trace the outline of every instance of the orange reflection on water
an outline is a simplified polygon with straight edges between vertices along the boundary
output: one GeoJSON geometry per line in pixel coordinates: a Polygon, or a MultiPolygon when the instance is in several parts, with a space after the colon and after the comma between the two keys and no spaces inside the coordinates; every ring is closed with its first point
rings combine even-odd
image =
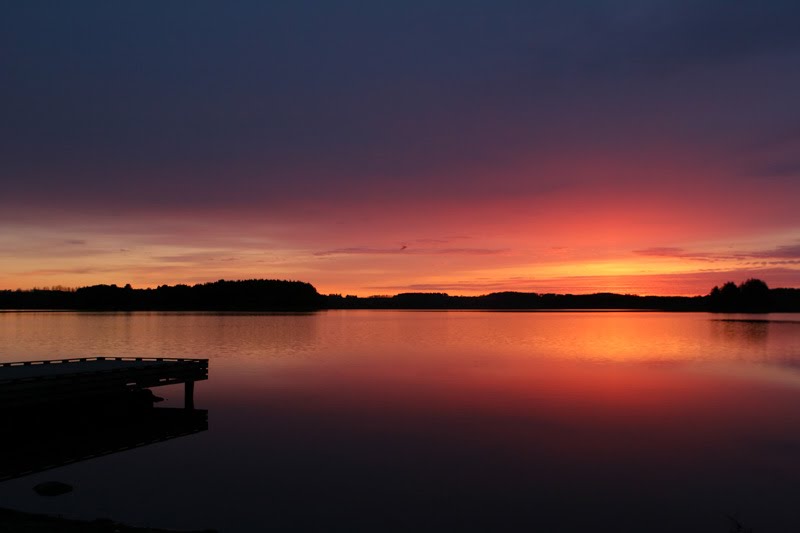
{"type": "MultiPolygon", "coordinates": [[[[658,322],[657,316],[634,322],[645,327],[631,330],[620,325],[619,316],[607,315],[589,323],[576,315],[575,322],[586,324],[577,345],[598,341],[592,352],[578,359],[575,344],[548,357],[539,351],[532,353],[516,349],[498,350],[490,354],[475,349],[459,350],[460,343],[471,344],[463,335],[471,328],[460,325],[449,330],[459,346],[439,351],[431,349],[403,352],[408,346],[396,336],[397,345],[369,355],[355,349],[347,358],[275,369],[268,382],[257,380],[226,390],[224,396],[241,408],[255,403],[267,409],[279,409],[300,417],[322,417],[347,427],[399,435],[417,433],[471,442],[520,453],[527,445],[551,455],[551,461],[595,461],[599,455],[673,467],[749,454],[763,441],[782,439],[787,427],[800,427],[800,398],[797,387],[771,379],[757,379],[732,372],[729,363],[710,365],[685,358],[669,359],[686,341],[663,343],[640,359],[644,340],[669,338],[671,329],[658,322]],[[638,349],[628,343],[640,343],[638,349]]],[[[530,326],[531,316],[508,315],[514,327],[502,330],[505,335],[515,331],[517,343],[537,339],[537,328],[548,326],[530,326]]],[[[696,332],[682,328],[687,338],[696,332]]],[[[546,350],[558,344],[539,345],[546,350]]]]}
{"type": "MultiPolygon", "coordinates": [[[[264,501],[280,531],[343,522],[365,526],[361,530],[420,530],[423,523],[437,530],[508,531],[723,531],[729,526],[724,516],[742,510],[756,531],[786,531],[796,522],[796,481],[800,475],[800,327],[794,318],[770,316],[771,323],[753,322],[754,318],[695,314],[627,313],[332,312],[303,315],[134,314],[130,315],[20,315],[1,323],[4,341],[35,353],[56,349],[94,354],[195,356],[210,354],[210,379],[197,384],[196,406],[209,409],[209,432],[191,442],[191,453],[173,452],[204,464],[198,494],[206,510],[219,506],[218,517],[248,517],[249,526],[264,520],[264,501]]],[[[169,501],[169,510],[198,508],[197,497],[183,502],[169,501]]],[[[175,495],[186,489],[176,476],[171,476],[175,495]]],[[[181,405],[181,389],[163,395],[181,405]]]]}

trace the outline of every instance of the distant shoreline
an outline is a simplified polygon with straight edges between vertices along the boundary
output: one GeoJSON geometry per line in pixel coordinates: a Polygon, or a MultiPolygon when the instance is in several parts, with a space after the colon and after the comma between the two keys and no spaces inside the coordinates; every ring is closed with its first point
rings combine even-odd
{"type": "Polygon", "coordinates": [[[163,285],[156,288],[135,289],[130,286],[100,285],[71,289],[0,290],[0,310],[110,311],[279,312],[294,312],[347,309],[466,310],[521,311],[578,311],[601,310],[632,311],[690,311],[762,313],[773,312],[800,312],[800,289],[783,288],[771,289],[762,281],[751,279],[739,285],[729,282],[720,287],[715,287],[706,296],[643,296],[602,292],[583,295],[516,292],[502,292],[476,296],[452,296],[445,293],[403,293],[392,296],[378,296],[364,297],[320,294],[311,284],[299,281],[254,279],[237,281],[221,281],[194,285],[163,285]]]}

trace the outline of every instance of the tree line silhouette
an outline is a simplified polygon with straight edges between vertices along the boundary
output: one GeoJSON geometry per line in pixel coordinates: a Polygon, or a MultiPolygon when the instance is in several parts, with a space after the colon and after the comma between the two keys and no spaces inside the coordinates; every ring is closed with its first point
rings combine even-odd
{"type": "Polygon", "coordinates": [[[0,309],[66,309],[89,310],[167,310],[184,311],[189,310],[214,311],[302,310],[314,310],[322,308],[325,300],[311,284],[298,281],[252,279],[239,281],[219,281],[191,286],[182,284],[171,286],[163,285],[156,288],[134,289],[129,284],[122,287],[115,285],[97,285],[70,290],[36,289],[29,291],[0,291],[0,309]]]}
{"type": "Polygon", "coordinates": [[[750,279],[738,285],[732,282],[714,287],[708,295],[691,297],[671,296],[642,296],[626,294],[602,293],[576,295],[515,292],[501,292],[478,296],[452,296],[445,293],[403,293],[392,296],[363,297],[321,294],[309,283],[296,281],[252,279],[239,281],[219,281],[191,286],[181,284],[172,286],[164,285],[155,288],[135,289],[130,286],[98,285],[73,289],[62,288],[0,291],[0,309],[17,309],[126,311],[149,310],[200,311],[306,311],[328,309],[487,309],[500,310],[523,309],[612,309],[733,312],[800,312],[800,289],[770,289],[762,280],[750,279]]]}

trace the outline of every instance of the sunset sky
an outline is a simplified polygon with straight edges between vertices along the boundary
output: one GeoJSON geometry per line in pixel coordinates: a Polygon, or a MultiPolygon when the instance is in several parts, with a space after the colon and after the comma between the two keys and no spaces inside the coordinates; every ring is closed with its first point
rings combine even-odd
{"type": "Polygon", "coordinates": [[[505,290],[582,293],[604,291],[646,294],[706,294],[713,285],[757,276],[773,287],[800,287],[800,3],[794,1],[670,0],[522,1],[484,0],[322,1],[17,1],[0,5],[0,289],[116,283],[138,287],[249,278],[298,279],[312,283],[320,292],[364,295],[419,291],[477,294],[505,290]]]}

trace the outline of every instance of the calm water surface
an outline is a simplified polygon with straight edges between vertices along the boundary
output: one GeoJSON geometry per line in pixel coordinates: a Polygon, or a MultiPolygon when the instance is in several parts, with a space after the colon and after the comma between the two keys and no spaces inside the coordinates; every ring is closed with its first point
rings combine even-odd
{"type": "MultiPolygon", "coordinates": [[[[132,524],[172,528],[216,528],[223,532],[368,530],[373,531],[730,531],[729,514],[757,532],[800,531],[800,316],[585,312],[534,313],[346,311],[298,315],[174,314],[0,313],[0,358],[5,361],[86,356],[209,357],[211,379],[196,384],[195,405],[209,411],[208,431],[0,483],[0,506],[88,519],[107,517],[132,524]],[[35,495],[30,487],[48,479],[74,484],[73,493],[48,499],[35,495]]],[[[182,387],[156,389],[166,406],[182,406],[182,387]]]]}

